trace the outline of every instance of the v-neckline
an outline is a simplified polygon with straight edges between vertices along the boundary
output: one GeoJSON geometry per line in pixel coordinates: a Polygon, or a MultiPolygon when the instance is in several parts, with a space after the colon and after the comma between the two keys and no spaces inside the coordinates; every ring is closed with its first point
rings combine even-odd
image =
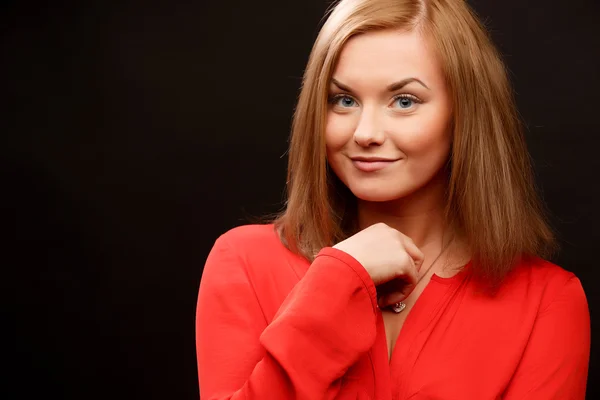
{"type": "Polygon", "coordinates": [[[425,287],[408,312],[396,338],[394,346],[390,351],[388,344],[387,332],[385,330],[385,324],[382,313],[379,314],[384,328],[384,333],[387,359],[390,370],[393,368],[393,361],[397,358],[398,348],[403,344],[410,343],[407,340],[416,328],[411,327],[415,324],[413,321],[420,316],[414,316],[415,312],[420,313],[424,303],[431,303],[431,299],[427,298],[433,296],[429,294],[432,290],[431,288],[436,282],[432,283],[432,277],[425,287]]]}
{"type": "Polygon", "coordinates": [[[446,279],[434,273],[429,281],[409,311],[397,337],[390,357],[382,311],[378,312],[378,322],[383,332],[383,346],[385,350],[385,357],[392,393],[396,393],[400,389],[406,389],[404,384],[408,379],[408,375],[416,360],[415,351],[418,357],[418,350],[416,340],[421,332],[432,322],[432,316],[439,309],[447,295],[455,289],[462,281],[471,265],[470,260],[458,273],[446,279]],[[398,380],[399,375],[406,379],[398,380]]]}

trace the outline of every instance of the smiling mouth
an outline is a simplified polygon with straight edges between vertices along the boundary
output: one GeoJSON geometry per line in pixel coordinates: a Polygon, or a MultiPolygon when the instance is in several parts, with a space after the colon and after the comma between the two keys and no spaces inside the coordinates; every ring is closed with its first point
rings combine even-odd
{"type": "Polygon", "coordinates": [[[373,158],[351,158],[352,162],[355,167],[359,170],[365,172],[373,172],[381,170],[391,165],[396,162],[402,159],[395,159],[373,158]]]}

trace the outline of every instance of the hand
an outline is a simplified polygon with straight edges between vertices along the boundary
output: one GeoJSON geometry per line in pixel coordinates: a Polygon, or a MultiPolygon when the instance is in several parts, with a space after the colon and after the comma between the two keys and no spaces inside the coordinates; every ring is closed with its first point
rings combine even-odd
{"type": "Polygon", "coordinates": [[[340,242],[333,247],[350,255],[358,261],[366,269],[377,288],[379,300],[379,306],[383,308],[403,300],[413,291],[418,281],[418,274],[424,258],[423,254],[410,238],[393,228],[383,223],[377,223],[340,242]]]}

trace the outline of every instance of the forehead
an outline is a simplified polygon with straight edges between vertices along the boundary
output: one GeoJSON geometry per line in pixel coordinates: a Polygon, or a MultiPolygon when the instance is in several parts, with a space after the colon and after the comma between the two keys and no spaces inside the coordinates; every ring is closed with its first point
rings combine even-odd
{"type": "Polygon", "coordinates": [[[379,31],[369,32],[352,37],[343,47],[334,72],[334,77],[356,88],[362,86],[387,85],[391,82],[408,77],[415,77],[428,82],[434,86],[443,81],[442,72],[433,48],[423,35],[416,31],[383,30],[379,31]]]}

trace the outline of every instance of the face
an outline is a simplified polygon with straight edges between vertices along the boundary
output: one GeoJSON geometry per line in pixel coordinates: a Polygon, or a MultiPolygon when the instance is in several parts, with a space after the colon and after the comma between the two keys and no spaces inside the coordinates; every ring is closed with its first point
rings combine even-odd
{"type": "Polygon", "coordinates": [[[424,188],[441,170],[449,157],[451,138],[450,128],[451,104],[442,72],[434,53],[425,39],[419,33],[387,30],[362,34],[350,39],[343,48],[330,85],[326,132],[327,159],[332,169],[340,179],[359,199],[367,201],[390,201],[402,198],[424,188]]]}

